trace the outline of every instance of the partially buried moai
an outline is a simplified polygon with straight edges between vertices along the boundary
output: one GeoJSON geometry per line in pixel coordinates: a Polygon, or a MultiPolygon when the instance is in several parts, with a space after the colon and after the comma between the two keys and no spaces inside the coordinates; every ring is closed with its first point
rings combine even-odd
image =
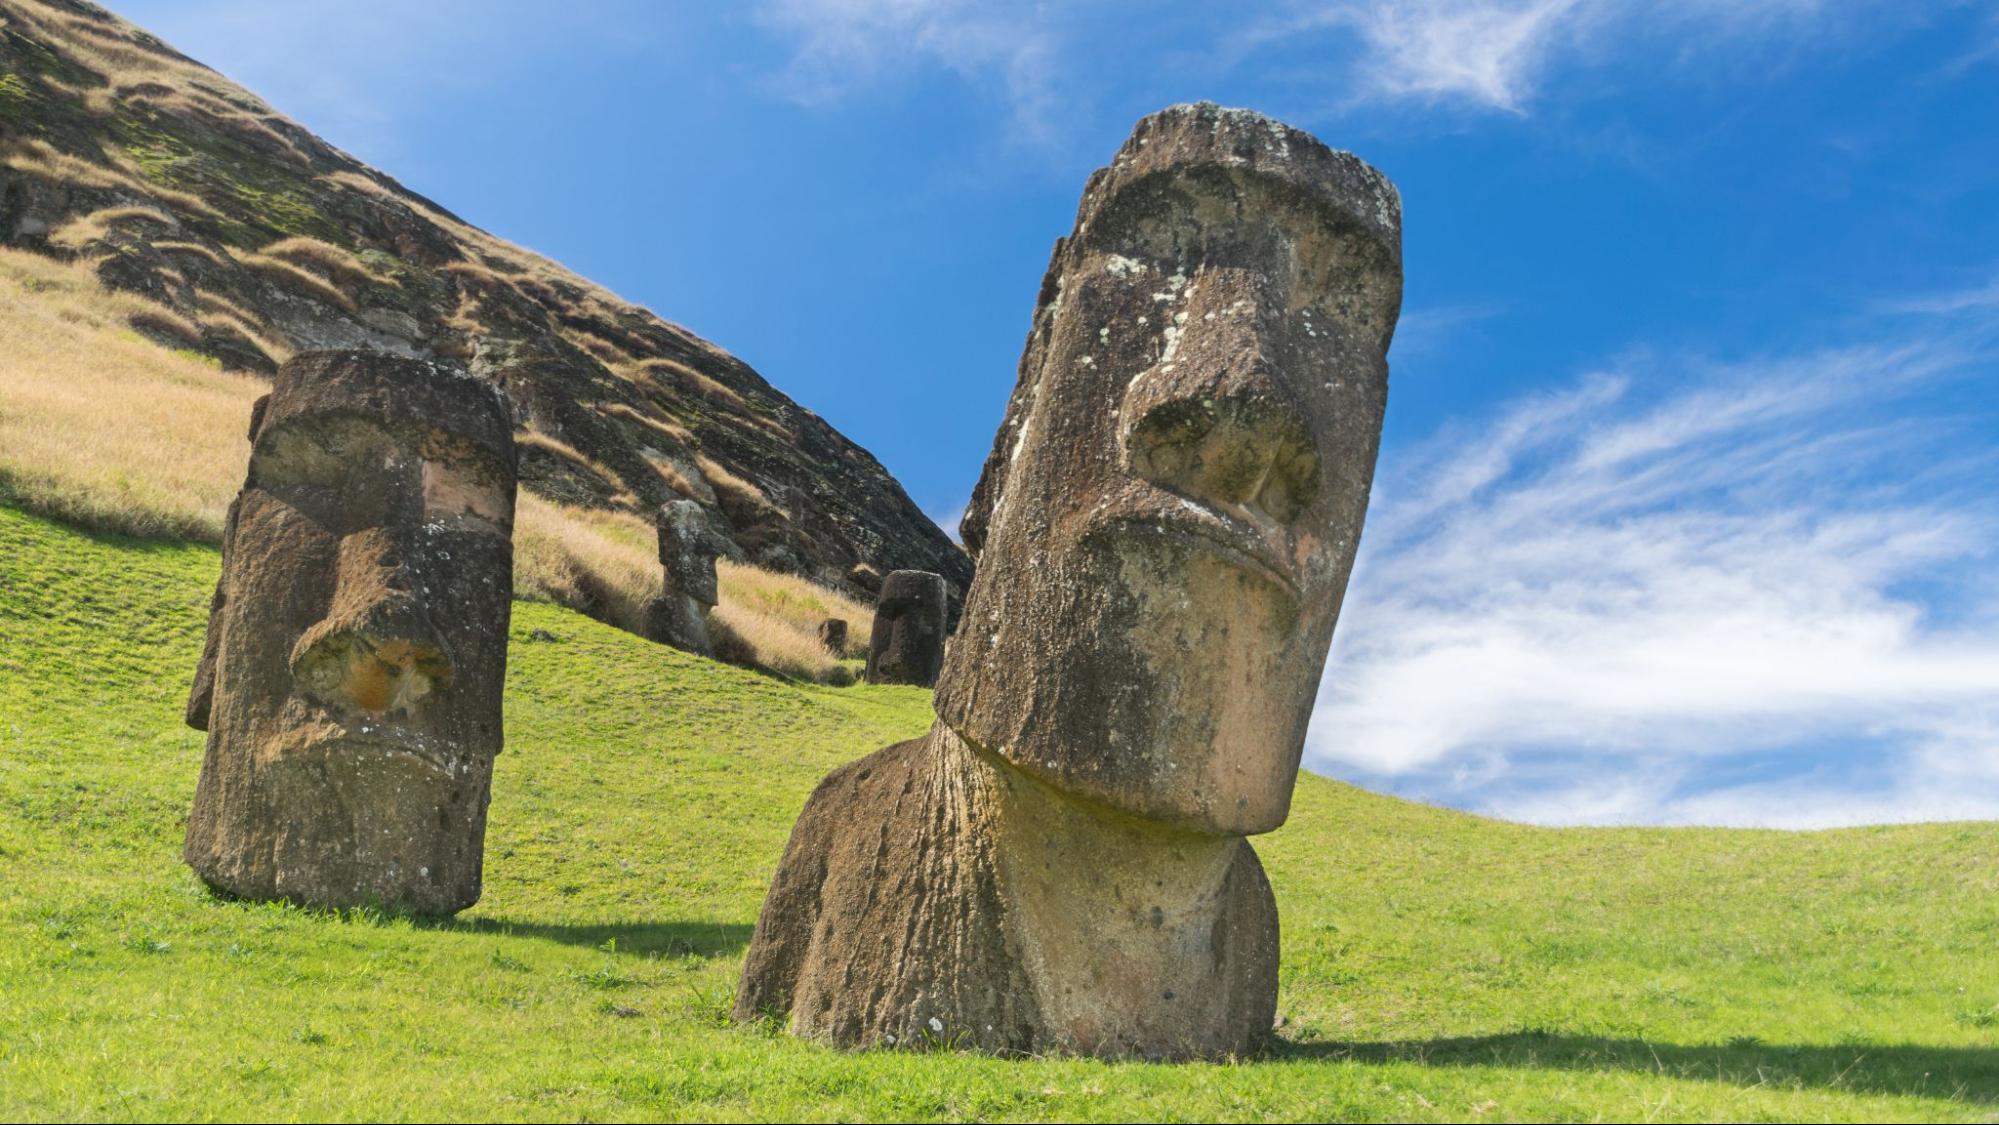
{"type": "Polygon", "coordinates": [[[510,414],[499,389],[445,365],[369,352],[305,352],[286,363],[253,413],[249,470],[226,527],[223,567],[186,719],[209,737],[185,840],[185,859],[208,884],[236,895],[333,907],[369,904],[427,914],[448,914],[478,901],[492,767],[503,743],[502,698],[510,610],[516,463],[510,414]]]}
{"type": "Polygon", "coordinates": [[[833,772],[814,793],[793,832],[751,943],[736,1010],[739,1019],[777,1013],[797,1032],[848,1045],[956,1043],[1006,1051],[1173,1058],[1226,1056],[1251,1050],[1270,1033],[1275,1009],[1279,939],[1273,897],[1247,837],[1286,820],[1307,723],[1363,522],[1386,397],[1388,347],[1400,305],[1400,202],[1388,180],[1360,160],[1263,116],[1206,104],[1175,107],[1141,121],[1112,164],[1089,180],[1073,234],[1057,243],[1009,406],[961,531],[980,564],[939,682],[932,731],[833,772]]]}
{"type": "Polygon", "coordinates": [[[848,634],[848,621],[838,618],[827,618],[820,623],[817,634],[821,644],[829,653],[838,656],[845,652],[848,634]]]}
{"type": "Polygon", "coordinates": [[[947,593],[944,580],[940,574],[915,570],[892,571],[883,581],[871,631],[865,678],[874,684],[907,684],[928,687],[935,684],[943,660],[946,636],[947,593]]]}
{"type": "Polygon", "coordinates": [[[661,506],[658,522],[658,554],[664,570],[662,592],[646,604],[645,630],[650,639],[700,655],[712,655],[713,647],[708,625],[708,613],[718,602],[717,557],[723,547],[719,533],[715,532],[704,509],[695,501],[682,499],[661,506]]]}

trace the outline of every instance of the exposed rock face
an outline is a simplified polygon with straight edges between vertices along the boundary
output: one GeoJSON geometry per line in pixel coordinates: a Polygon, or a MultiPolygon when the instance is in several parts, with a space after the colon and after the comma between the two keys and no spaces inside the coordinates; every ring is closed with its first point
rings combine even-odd
{"type": "Polygon", "coordinates": [[[717,558],[730,544],[713,530],[703,508],[691,500],[672,501],[661,508],[658,521],[658,552],[664,568],[663,591],[646,606],[646,627],[649,638],[702,656],[713,654],[706,616],[718,601],[717,558]]]}
{"type": "Polygon", "coordinates": [[[288,349],[367,348],[456,361],[506,388],[530,439],[522,454],[522,484],[552,501],[648,513],[679,497],[700,502],[737,557],[870,597],[874,591],[848,577],[909,566],[943,573],[959,597],[971,578],[970,560],[933,525],[875,459],[726,351],[532,254],[489,235],[323,141],[226,79],[97,6],[75,0],[8,3],[0,36],[0,71],[15,85],[0,88],[0,242],[92,260],[106,284],[148,296],[172,312],[144,330],[173,347],[198,349],[233,367],[269,375],[288,349]]]}
{"type": "Polygon", "coordinates": [[[509,623],[516,460],[509,410],[498,388],[445,365],[369,352],[311,352],[289,360],[254,413],[249,477],[232,510],[205,652],[188,705],[189,722],[210,734],[186,838],[185,859],[208,884],[237,895],[334,907],[368,904],[445,915],[478,901],[492,765],[503,743],[501,703],[509,623]]]}
{"type": "Polygon", "coordinates": [[[848,636],[848,622],[843,619],[829,618],[821,623],[818,630],[818,636],[821,643],[829,652],[837,656],[844,653],[848,636]]]}
{"type": "Polygon", "coordinates": [[[946,637],[947,598],[943,577],[927,571],[893,571],[883,581],[871,634],[866,676],[869,683],[933,686],[942,664],[946,637]]]}
{"type": "Polygon", "coordinates": [[[849,1045],[936,1040],[1010,1050],[1167,1058],[1222,1056],[1252,1050],[1268,1033],[1276,1005],[1276,908],[1247,837],[1285,821],[1309,715],[1363,521],[1387,390],[1386,352],[1400,305],[1400,203],[1388,180],[1359,160],[1260,115],[1203,104],[1175,107],[1141,121],[1113,163],[1089,180],[1074,232],[1056,246],[1013,396],[962,531],[981,561],[939,683],[932,732],[836,771],[813,795],[794,832],[750,947],[737,1014],[786,1013],[795,1031],[849,1045]]]}

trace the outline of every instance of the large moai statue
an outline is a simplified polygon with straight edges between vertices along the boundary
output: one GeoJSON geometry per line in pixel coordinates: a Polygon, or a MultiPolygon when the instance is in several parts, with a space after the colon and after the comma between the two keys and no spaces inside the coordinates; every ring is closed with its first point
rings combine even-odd
{"type": "Polygon", "coordinates": [[[371,352],[304,352],[286,363],[253,413],[249,472],[226,525],[223,566],[186,720],[209,736],[185,842],[185,860],[211,886],[240,896],[333,907],[371,904],[426,914],[448,914],[477,902],[481,890],[483,839],[493,763],[503,744],[502,696],[510,612],[516,461],[509,410],[498,388],[444,365],[371,352]]]}
{"type": "Polygon", "coordinates": [[[777,1013],[798,1033],[846,1045],[951,1042],[1005,1051],[1181,1058],[1246,1053],[1271,1032],[1276,998],[1279,935],[1273,896],[1247,839],[1286,820],[1304,735],[1363,522],[1386,400],[1388,347],[1401,302],[1400,202],[1390,182],[1363,162],[1264,116],[1205,104],[1172,108],[1141,121],[1112,164],[1089,180],[1073,233],[1056,245],[1010,403],[961,531],[980,563],[941,676],[932,731],[835,771],[817,788],[796,825],[751,942],[735,1012],[742,1019],[777,1013]]]}
{"type": "Polygon", "coordinates": [[[695,501],[683,499],[663,504],[658,517],[658,554],[664,569],[662,592],[646,605],[645,632],[650,639],[705,657],[714,653],[708,626],[708,613],[718,602],[717,558],[724,546],[714,530],[704,509],[695,501]]]}
{"type": "Polygon", "coordinates": [[[946,584],[941,574],[916,570],[896,570],[884,578],[874,617],[865,674],[869,684],[907,684],[927,687],[935,685],[945,652],[947,599],[946,584]]]}

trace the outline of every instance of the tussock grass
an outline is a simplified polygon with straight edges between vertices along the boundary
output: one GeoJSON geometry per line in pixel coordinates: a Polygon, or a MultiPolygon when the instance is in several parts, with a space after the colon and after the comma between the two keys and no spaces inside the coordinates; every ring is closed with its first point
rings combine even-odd
{"type": "MultiPolygon", "coordinates": [[[[101,286],[88,264],[59,262],[27,251],[0,248],[0,490],[21,506],[94,529],[218,542],[228,505],[242,484],[248,444],[244,434],[252,403],[268,386],[252,376],[223,372],[206,356],[166,349],[134,332],[136,326],[198,340],[200,327],[164,306],[101,286]]],[[[629,512],[586,510],[552,503],[523,490],[516,529],[516,588],[519,595],[574,606],[628,631],[641,628],[645,601],[659,592],[662,576],[653,524],[629,512]]],[[[730,564],[722,571],[715,622],[738,645],[730,651],[759,666],[811,681],[840,682],[845,669],[817,646],[818,606],[853,604],[801,578],[730,564]]],[[[240,309],[219,296],[203,295],[201,323],[229,326],[282,361],[287,351],[255,334],[240,309]]],[[[550,449],[611,481],[617,477],[573,448],[544,434],[523,433],[520,442],[550,449]]],[[[854,628],[866,628],[872,613],[852,606],[854,628]]]]}
{"type": "Polygon", "coordinates": [[[121,223],[148,223],[170,230],[178,229],[178,221],[156,208],[127,206],[108,208],[79,216],[50,233],[48,240],[50,244],[70,250],[79,250],[94,242],[104,239],[121,223]]]}
{"type": "Polygon", "coordinates": [[[357,312],[357,306],[352,297],[331,281],[286,259],[259,253],[245,256],[238,260],[242,266],[258,274],[281,289],[332,305],[350,314],[357,312]]]}
{"type": "Polygon", "coordinates": [[[199,332],[165,307],[102,287],[87,265],[59,263],[30,252],[0,249],[0,487],[29,508],[95,527],[137,534],[218,539],[227,507],[241,484],[248,446],[243,434],[251,403],[266,387],[257,379],[221,371],[204,357],[170,351],[135,334],[133,324],[174,326],[184,336],[199,332]]]}
{"type": "Polygon", "coordinates": [[[0,162],[13,169],[63,184],[119,191],[138,199],[147,199],[211,218],[221,219],[220,213],[199,196],[145,180],[123,155],[109,149],[105,150],[102,162],[89,160],[63,152],[40,140],[31,138],[15,138],[8,141],[0,162]]]}
{"type": "Polygon", "coordinates": [[[263,247],[260,253],[271,258],[280,259],[301,267],[316,269],[335,285],[355,290],[371,284],[394,284],[389,280],[378,276],[350,251],[316,238],[300,236],[287,238],[263,247]]]}
{"type": "Polygon", "coordinates": [[[755,484],[735,474],[718,462],[704,454],[696,453],[696,462],[703,476],[718,494],[732,499],[746,511],[770,507],[767,495],[755,484]]]}
{"type": "MultiPolygon", "coordinates": [[[[642,630],[645,603],[661,591],[663,577],[654,525],[628,512],[566,507],[523,492],[518,506],[515,535],[515,586],[517,596],[581,608],[589,615],[635,633],[642,630]]],[[[872,628],[873,610],[805,579],[723,559],[718,561],[718,602],[709,619],[719,655],[739,655],[742,662],[821,684],[850,682],[853,670],[841,663],[842,657],[865,656],[866,632],[872,628]],[[835,615],[850,621],[850,653],[828,654],[816,637],[820,622],[835,615]]]]}
{"type": "Polygon", "coordinates": [[[212,548],[101,539],[0,508],[0,1120],[308,1119],[739,1120],[1990,1121],[1999,1107],[1998,824],[1930,824],[1824,832],[1525,828],[1399,801],[1306,775],[1286,827],[1256,841],[1282,916],[1278,1041],[1267,1056],[1220,1065],[1110,1064],[936,1051],[843,1053],[726,1019],[746,942],[797,811],[825,772],[929,726],[931,694],[905,687],[818,688],[692,658],[545,604],[515,605],[506,691],[507,748],[495,765],[482,902],[451,923],[230,901],[204,892],[178,858],[204,742],[179,721],[219,560],[212,548]]]}

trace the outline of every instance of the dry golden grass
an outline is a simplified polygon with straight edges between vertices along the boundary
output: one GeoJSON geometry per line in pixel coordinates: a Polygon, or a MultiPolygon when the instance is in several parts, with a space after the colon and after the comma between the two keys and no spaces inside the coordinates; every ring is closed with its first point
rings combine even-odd
{"type": "Polygon", "coordinates": [[[768,637],[767,647],[797,652],[799,661],[832,659],[820,646],[817,635],[819,624],[829,618],[841,618],[848,623],[848,640],[844,658],[865,658],[874,610],[841,593],[803,579],[724,559],[717,564],[722,599],[714,614],[741,636],[768,637]]]}
{"type": "Polygon", "coordinates": [[[719,493],[734,496],[741,504],[751,507],[769,507],[768,497],[757,485],[736,475],[718,462],[704,454],[696,453],[696,461],[703,475],[711,486],[719,493]]]}
{"type": "Polygon", "coordinates": [[[173,317],[170,311],[135,296],[103,289],[87,266],[60,263],[22,250],[0,249],[0,486],[24,506],[89,526],[135,534],[218,540],[228,505],[241,484],[248,446],[242,431],[252,403],[265,387],[255,378],[219,371],[210,361],[168,350],[132,332],[133,318],[173,317]]]}
{"type": "Polygon", "coordinates": [[[263,247],[262,255],[284,260],[298,266],[316,269],[336,285],[356,289],[369,284],[394,284],[378,276],[348,250],[315,238],[307,237],[290,237],[263,247]]]}
{"type": "MultiPolygon", "coordinates": [[[[663,578],[654,526],[629,512],[571,508],[522,492],[516,514],[514,576],[516,595],[569,605],[632,632],[642,631],[645,603],[660,591],[663,578]]],[[[820,622],[831,616],[849,621],[849,651],[842,656],[865,655],[867,633],[872,627],[872,611],[849,598],[807,580],[724,559],[718,562],[719,603],[709,619],[719,653],[739,649],[752,664],[789,675],[820,682],[843,683],[852,679],[851,671],[821,645],[816,634],[820,622]]]]}
{"type": "MultiPolygon", "coordinates": [[[[268,386],[252,376],[223,372],[205,357],[169,350],[132,331],[137,322],[191,336],[199,329],[172,310],[129,293],[105,290],[87,264],[59,262],[27,251],[0,248],[0,489],[15,503],[84,526],[130,534],[219,541],[228,505],[242,484],[248,449],[243,430],[253,402],[268,386]]],[[[654,527],[631,513],[570,508],[522,491],[516,522],[516,594],[567,604],[635,632],[662,580],[654,527]]],[[[845,682],[847,670],[817,644],[816,627],[828,615],[848,618],[852,637],[865,638],[872,611],[803,579],[724,561],[720,573],[720,603],[713,616],[719,647],[735,649],[761,667],[821,682],[845,682]]],[[[247,329],[239,309],[211,295],[203,300],[203,322],[221,321],[247,329]]],[[[540,434],[525,434],[521,441],[551,448],[586,465],[594,463],[569,446],[540,434]]]]}
{"type": "Polygon", "coordinates": [[[177,228],[177,222],[161,211],[148,207],[113,207],[79,216],[50,233],[49,240],[51,244],[71,250],[76,250],[103,239],[120,223],[148,223],[171,230],[177,228]]]}
{"type": "Polygon", "coordinates": [[[259,253],[246,256],[239,260],[242,266],[257,273],[282,289],[335,306],[350,314],[357,311],[356,303],[349,295],[332,282],[288,260],[259,253]]]}

